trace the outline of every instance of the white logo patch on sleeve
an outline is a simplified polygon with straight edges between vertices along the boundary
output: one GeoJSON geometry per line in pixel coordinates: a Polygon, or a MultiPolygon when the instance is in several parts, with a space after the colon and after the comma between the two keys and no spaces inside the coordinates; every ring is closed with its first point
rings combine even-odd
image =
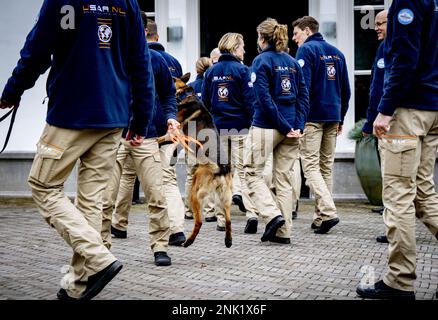
{"type": "Polygon", "coordinates": [[[377,67],[380,69],[384,69],[385,67],[385,65],[384,58],[380,58],[382,59],[379,59],[377,63],[377,67]]]}
{"type": "Polygon", "coordinates": [[[304,68],[305,62],[303,59],[299,59],[298,62],[302,69],[303,66],[304,68]]]}
{"type": "Polygon", "coordinates": [[[251,76],[251,82],[254,83],[256,82],[257,77],[254,71],[253,73],[252,71],[251,76]]]}
{"type": "Polygon", "coordinates": [[[399,11],[398,16],[398,20],[400,24],[404,25],[408,25],[413,22],[414,18],[414,14],[412,10],[408,9],[403,9],[399,11]]]}

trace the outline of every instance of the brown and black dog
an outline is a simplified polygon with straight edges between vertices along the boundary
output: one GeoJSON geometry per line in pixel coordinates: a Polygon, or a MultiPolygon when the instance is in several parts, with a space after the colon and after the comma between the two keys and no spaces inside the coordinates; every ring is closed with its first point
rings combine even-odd
{"type": "MultiPolygon", "coordinates": [[[[202,204],[205,197],[210,194],[215,193],[218,197],[219,201],[216,205],[221,205],[224,212],[226,221],[225,244],[228,249],[232,245],[231,224],[231,218],[230,214],[232,194],[232,182],[231,167],[229,161],[225,163],[220,162],[229,157],[223,155],[226,153],[220,141],[219,133],[215,125],[211,114],[204,105],[202,101],[197,97],[192,87],[188,86],[187,83],[190,78],[190,72],[179,78],[174,78],[176,89],[176,94],[178,106],[177,116],[176,120],[180,123],[183,134],[172,139],[181,143],[190,156],[195,156],[196,163],[193,168],[192,173],[193,178],[190,190],[186,190],[186,193],[189,197],[189,203],[194,215],[194,227],[190,236],[184,244],[184,248],[190,246],[194,241],[202,225],[202,204]],[[204,153],[201,152],[205,143],[210,139],[214,139],[215,150],[209,150],[204,153]],[[209,130],[210,133],[207,139],[199,140],[199,133],[203,130],[209,130]]],[[[162,142],[163,136],[158,141],[162,142]]]]}

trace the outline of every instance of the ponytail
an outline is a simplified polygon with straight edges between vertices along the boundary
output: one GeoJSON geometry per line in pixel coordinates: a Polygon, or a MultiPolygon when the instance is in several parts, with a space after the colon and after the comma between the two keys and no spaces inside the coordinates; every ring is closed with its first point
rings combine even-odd
{"type": "Polygon", "coordinates": [[[288,45],[288,29],[287,25],[283,25],[278,23],[276,19],[268,18],[260,24],[257,28],[257,32],[267,41],[272,45],[274,45],[277,52],[289,52],[288,45]]]}
{"type": "Polygon", "coordinates": [[[286,53],[288,50],[288,39],[289,41],[288,34],[288,29],[287,25],[279,24],[278,24],[274,27],[273,42],[276,48],[276,51],[281,52],[285,51],[286,53]]]}

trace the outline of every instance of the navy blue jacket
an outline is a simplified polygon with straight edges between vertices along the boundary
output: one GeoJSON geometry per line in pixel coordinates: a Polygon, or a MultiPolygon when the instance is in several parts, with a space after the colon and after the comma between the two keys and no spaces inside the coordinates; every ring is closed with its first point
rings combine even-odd
{"type": "Polygon", "coordinates": [[[95,0],[91,6],[87,0],[44,0],[38,20],[29,34],[20,53],[21,57],[1,96],[10,103],[19,101],[24,91],[34,86],[38,77],[51,67],[47,82],[48,106],[47,123],[58,127],[78,129],[83,128],[122,128],[127,126],[130,118],[130,104],[132,99],[133,120],[130,127],[135,134],[146,135],[148,125],[152,120],[154,92],[152,69],[137,0],[95,0]],[[66,15],[61,13],[61,8],[66,5],[72,6],[75,11],[75,29],[66,29],[62,28],[61,19],[66,15]]]}
{"type": "Polygon", "coordinates": [[[309,37],[302,46],[298,49],[296,57],[302,67],[306,83],[309,89],[310,109],[307,122],[338,122],[342,124],[348,109],[351,94],[347,67],[344,55],[335,47],[326,42],[320,33],[315,33],[309,37]]]}
{"type": "Polygon", "coordinates": [[[308,92],[301,67],[295,59],[286,53],[276,52],[274,47],[270,46],[264,50],[254,59],[252,67],[252,78],[258,103],[256,104],[254,116],[253,125],[260,128],[275,129],[286,136],[292,129],[296,130],[300,128],[303,132],[309,109],[309,101],[308,92]]]}
{"type": "Polygon", "coordinates": [[[202,99],[202,87],[204,80],[204,75],[202,74],[198,74],[194,82],[188,83],[188,86],[191,86],[194,90],[198,97],[202,99]]]}
{"type": "Polygon", "coordinates": [[[385,71],[384,52],[384,41],[382,41],[377,51],[376,57],[372,67],[372,71],[371,78],[369,96],[369,105],[367,111],[367,122],[365,123],[362,131],[369,134],[373,134],[373,124],[378,114],[377,108],[383,95],[383,91],[385,71]]]}
{"type": "Polygon", "coordinates": [[[241,61],[229,53],[225,53],[220,56],[219,61],[208,69],[205,73],[205,77],[202,89],[202,98],[206,107],[212,113],[215,124],[218,129],[235,129],[239,131],[249,128],[251,124],[254,110],[255,98],[249,68],[240,62],[241,61]]]}
{"type": "Polygon", "coordinates": [[[166,61],[169,67],[169,69],[173,77],[177,77],[178,78],[182,77],[183,73],[182,72],[182,68],[178,60],[171,55],[165,51],[165,49],[162,44],[161,44],[157,42],[149,42],[148,44],[150,49],[151,49],[155,50],[161,54],[166,61]]]}
{"type": "Polygon", "coordinates": [[[391,116],[398,107],[412,108],[422,110],[431,110],[438,111],[438,0],[418,0],[414,1],[402,0],[394,0],[388,13],[388,27],[385,45],[385,59],[386,67],[384,93],[378,109],[380,113],[391,116]]]}
{"type": "Polygon", "coordinates": [[[176,119],[176,90],[172,76],[168,66],[165,60],[161,55],[161,54],[154,50],[150,50],[152,66],[153,68],[154,80],[156,92],[155,107],[155,114],[154,119],[149,128],[147,138],[151,138],[164,135],[167,131],[167,119],[176,119]]]}

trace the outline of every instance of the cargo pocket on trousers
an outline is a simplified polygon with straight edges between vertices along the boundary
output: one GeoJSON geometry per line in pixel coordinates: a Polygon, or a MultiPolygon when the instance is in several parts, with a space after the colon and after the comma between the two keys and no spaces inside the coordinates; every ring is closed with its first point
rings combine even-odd
{"type": "Polygon", "coordinates": [[[43,183],[47,183],[51,181],[56,173],[56,167],[64,152],[64,149],[50,145],[41,141],[37,145],[37,153],[34,160],[30,173],[30,177],[38,181],[43,183]]]}
{"type": "Polygon", "coordinates": [[[393,139],[383,138],[382,151],[384,151],[384,158],[385,174],[388,175],[395,176],[404,177],[408,178],[414,175],[414,171],[416,158],[417,138],[415,137],[408,137],[410,138],[397,139],[393,139]]]}

